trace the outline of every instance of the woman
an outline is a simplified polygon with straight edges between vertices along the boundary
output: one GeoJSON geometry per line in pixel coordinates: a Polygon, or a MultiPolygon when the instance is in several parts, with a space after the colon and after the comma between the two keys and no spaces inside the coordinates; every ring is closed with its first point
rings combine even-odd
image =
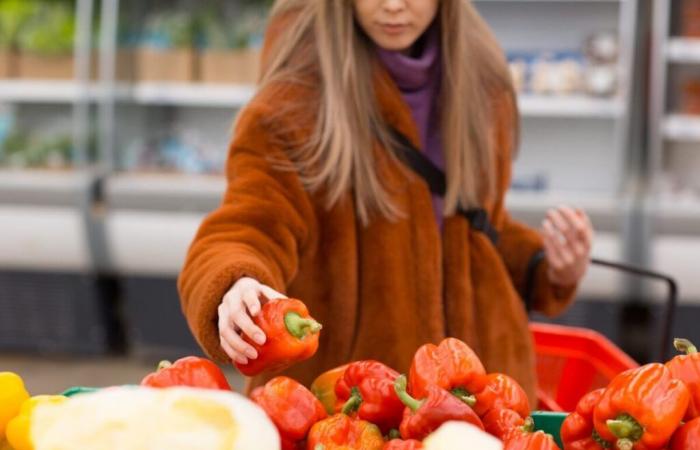
{"type": "MultiPolygon", "coordinates": [[[[261,82],[257,95],[239,115],[227,165],[228,185],[221,206],[204,221],[192,245],[179,282],[183,308],[195,337],[212,358],[244,364],[258,355],[241,339],[243,333],[262,344],[266,337],[252,322],[264,302],[288,295],[303,300],[324,327],[318,355],[288,371],[289,375],[307,383],[326,369],[357,359],[378,359],[401,371],[407,371],[413,353],[420,345],[454,335],[476,350],[488,370],[508,373],[521,382],[533,399],[535,390],[534,357],[524,301],[544,314],[557,314],[569,304],[588,263],[593,232],[585,213],[564,207],[549,212],[541,234],[512,220],[504,208],[518,128],[514,93],[504,55],[487,26],[468,0],[278,0],[274,7],[264,49],[261,82]],[[431,195],[428,184],[396,155],[404,139],[446,172],[447,187],[444,199],[431,195]],[[457,212],[482,207],[497,239],[483,225],[457,212]]],[[[266,380],[252,379],[252,387],[266,380]]]]}

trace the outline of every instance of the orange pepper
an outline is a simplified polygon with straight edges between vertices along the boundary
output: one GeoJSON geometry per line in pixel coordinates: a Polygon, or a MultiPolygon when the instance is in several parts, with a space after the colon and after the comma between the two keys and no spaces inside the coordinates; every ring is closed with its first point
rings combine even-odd
{"type": "Polygon", "coordinates": [[[238,370],[246,376],[254,376],[264,372],[278,372],[296,363],[307,359],[314,355],[318,348],[321,325],[310,316],[307,308],[301,301],[294,299],[281,299],[266,303],[259,314],[252,319],[260,327],[267,337],[266,341],[262,346],[256,343],[244,334],[243,338],[258,351],[258,358],[251,360],[246,364],[235,363],[238,370]]]}
{"type": "Polygon", "coordinates": [[[604,441],[614,442],[619,450],[643,449],[648,450],[664,448],[685,415],[690,399],[689,390],[682,381],[673,378],[670,371],[662,364],[655,363],[626,371],[615,377],[606,389],[594,410],[594,427],[604,441]]]}
{"type": "Polygon", "coordinates": [[[316,397],[302,385],[289,377],[276,377],[267,382],[264,386],[255,389],[251,395],[251,399],[256,403],[261,406],[276,426],[281,436],[283,450],[295,450],[307,436],[312,426],[317,422],[327,417],[326,411],[316,397]]]}
{"type": "Polygon", "coordinates": [[[485,416],[488,412],[494,409],[508,409],[517,412],[524,419],[530,415],[529,401],[527,395],[521,386],[512,378],[504,374],[496,373],[486,375],[484,389],[476,394],[476,402],[473,407],[475,412],[481,417],[485,416]]]}
{"type": "Polygon", "coordinates": [[[343,375],[348,366],[348,364],[332,369],[323,373],[314,380],[310,387],[311,392],[316,396],[323,405],[329,415],[340,411],[343,405],[342,402],[338,401],[335,391],[335,386],[337,382],[343,375]]]}
{"type": "Polygon", "coordinates": [[[438,346],[427,344],[420,347],[415,354],[410,369],[408,390],[411,395],[421,398],[427,397],[429,385],[434,385],[451,392],[472,407],[476,402],[474,395],[484,389],[486,382],[486,373],[483,365],[472,349],[466,343],[454,338],[446,338],[438,346]]]}
{"type": "Polygon", "coordinates": [[[159,365],[157,371],[148,375],[142,380],[141,385],[144,386],[158,388],[165,388],[177,386],[183,386],[210,389],[230,391],[231,388],[224,374],[216,364],[209,360],[202,358],[191,356],[177,360],[174,364],[167,361],[162,361],[159,365]]]}
{"type": "Polygon", "coordinates": [[[529,418],[524,426],[509,433],[504,440],[503,450],[560,450],[552,436],[541,431],[534,431],[534,422],[529,418]]]}
{"type": "Polygon", "coordinates": [[[397,428],[401,423],[404,405],[398,397],[394,388],[395,381],[398,377],[399,373],[382,363],[374,360],[366,360],[351,363],[336,384],[335,389],[338,399],[345,402],[341,412],[352,416],[356,412],[358,418],[374,423],[385,433],[393,428],[397,428]]]}
{"type": "Polygon", "coordinates": [[[411,440],[392,439],[385,444],[382,450],[419,450],[424,448],[421,442],[416,440],[410,439],[411,440]]]}
{"type": "Polygon", "coordinates": [[[611,447],[611,444],[602,440],[594,428],[593,421],[594,408],[600,400],[605,390],[601,388],[593,391],[582,397],[577,405],[576,410],[565,419],[562,425],[560,433],[562,441],[564,445],[564,450],[600,450],[611,447]]]}
{"type": "Polygon", "coordinates": [[[676,349],[684,354],[675,357],[665,364],[670,371],[672,376],[684,382],[688,388],[691,394],[691,401],[685,416],[684,420],[689,421],[700,416],[700,353],[697,352],[697,348],[689,341],[685,339],[674,339],[674,345],[676,349]]]}
{"type": "Polygon", "coordinates": [[[510,434],[514,429],[521,428],[525,425],[525,419],[518,413],[512,410],[505,408],[493,409],[481,418],[486,432],[502,440],[510,434]]]}
{"type": "Polygon", "coordinates": [[[700,418],[696,418],[686,423],[675,432],[669,447],[670,450],[700,450],[700,418]]]}
{"type": "Polygon", "coordinates": [[[375,425],[365,421],[350,418],[344,414],[336,414],[326,419],[316,423],[312,428],[308,436],[307,447],[308,450],[382,450],[384,443],[384,439],[378,427],[375,425]]]}
{"type": "Polygon", "coordinates": [[[484,428],[482,422],[473,410],[461,400],[446,390],[434,385],[427,386],[427,397],[419,400],[408,394],[406,390],[407,381],[405,376],[401,375],[395,382],[395,387],[397,395],[406,406],[400,428],[401,438],[422,440],[446,422],[451,421],[460,421],[467,422],[483,430],[484,428]]]}

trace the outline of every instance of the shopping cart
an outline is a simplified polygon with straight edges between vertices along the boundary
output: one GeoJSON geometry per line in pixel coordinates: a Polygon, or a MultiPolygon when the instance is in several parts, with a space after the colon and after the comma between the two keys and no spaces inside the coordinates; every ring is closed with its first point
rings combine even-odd
{"type": "MultiPolygon", "coordinates": [[[[531,323],[530,328],[533,334],[536,348],[536,367],[538,378],[538,409],[546,411],[573,411],[581,397],[592,390],[606,386],[614,376],[622,371],[639,366],[635,361],[600,333],[587,329],[537,323],[531,323]]],[[[670,276],[641,268],[592,258],[592,264],[620,271],[637,276],[663,281],[668,289],[659,350],[656,357],[659,362],[669,360],[672,348],[671,337],[678,292],[676,281],[670,276]]]]}

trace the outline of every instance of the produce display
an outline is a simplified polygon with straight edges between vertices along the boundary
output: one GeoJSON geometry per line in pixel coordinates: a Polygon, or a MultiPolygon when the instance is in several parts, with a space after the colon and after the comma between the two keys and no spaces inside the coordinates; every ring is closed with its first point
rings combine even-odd
{"type": "MultiPolygon", "coordinates": [[[[622,372],[612,379],[607,387],[586,394],[557,430],[552,428],[549,435],[534,425],[542,413],[532,414],[524,389],[513,379],[501,373],[487,373],[474,351],[460,339],[448,338],[437,344],[425,344],[415,352],[408,375],[402,374],[376,360],[355,361],[323,373],[308,387],[286,376],[277,376],[252,391],[249,399],[232,391],[221,369],[209,360],[189,356],[173,363],[161,362],[157,371],[146,375],[139,386],[110,387],[89,392],[69,391],[66,396],[29,396],[19,375],[0,372],[0,450],[124,449],[355,450],[456,450],[460,449],[557,450],[560,438],[564,450],[700,450],[700,356],[691,342],[679,338],[673,343],[682,354],[664,364],[654,363],[622,372]]],[[[315,354],[321,328],[300,300],[286,299],[266,303],[254,320],[269,336],[265,344],[256,347],[259,357],[254,367],[238,366],[243,373],[276,373],[315,354]]]]}

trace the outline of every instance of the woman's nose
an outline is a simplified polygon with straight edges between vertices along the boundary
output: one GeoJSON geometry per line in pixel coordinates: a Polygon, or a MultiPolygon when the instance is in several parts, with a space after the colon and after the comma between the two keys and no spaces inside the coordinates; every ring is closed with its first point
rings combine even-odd
{"type": "Polygon", "coordinates": [[[405,8],[406,4],[406,0],[385,0],[382,6],[386,11],[391,12],[397,12],[405,8]]]}

